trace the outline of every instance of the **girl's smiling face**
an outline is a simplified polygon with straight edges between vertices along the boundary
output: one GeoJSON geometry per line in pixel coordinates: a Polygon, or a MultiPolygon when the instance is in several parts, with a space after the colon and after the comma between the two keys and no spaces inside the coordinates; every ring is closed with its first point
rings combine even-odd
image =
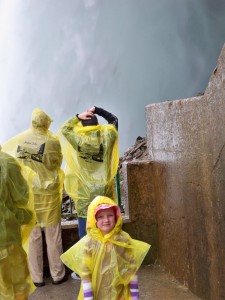
{"type": "Polygon", "coordinates": [[[103,235],[105,235],[109,233],[115,226],[116,222],[115,211],[113,207],[110,208],[104,209],[103,209],[97,212],[96,216],[96,225],[101,231],[103,235]]]}

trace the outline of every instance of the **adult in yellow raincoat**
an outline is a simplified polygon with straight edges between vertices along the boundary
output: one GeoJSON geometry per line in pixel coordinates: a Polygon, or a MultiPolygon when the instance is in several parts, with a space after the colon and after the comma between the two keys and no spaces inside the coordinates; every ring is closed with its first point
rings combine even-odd
{"type": "Polygon", "coordinates": [[[94,106],[86,111],[73,117],[68,120],[60,127],[59,134],[63,155],[66,161],[65,176],[65,189],[67,193],[75,202],[75,206],[78,217],[79,237],[82,238],[86,233],[86,223],[88,204],[98,195],[103,195],[116,200],[114,185],[114,178],[117,172],[119,159],[118,146],[118,120],[116,116],[109,112],[101,108],[94,106]],[[100,125],[96,116],[97,115],[104,118],[109,123],[100,125]]]}
{"type": "Polygon", "coordinates": [[[111,300],[120,300],[139,299],[138,292],[138,284],[136,274],[140,266],[150,247],[150,245],[140,241],[132,239],[127,233],[122,230],[122,219],[119,208],[114,201],[106,197],[98,196],[89,204],[87,219],[87,235],[62,255],[61,258],[65,265],[66,265],[80,276],[82,281],[81,288],[78,299],[111,300]]]}
{"type": "Polygon", "coordinates": [[[60,259],[62,253],[61,222],[61,205],[64,174],[60,168],[62,161],[61,145],[58,138],[48,129],[52,121],[50,117],[43,111],[37,108],[32,111],[32,127],[13,138],[3,145],[3,149],[17,158],[20,162],[29,167],[37,174],[33,182],[33,188],[35,210],[37,218],[37,225],[33,230],[30,237],[30,243],[29,260],[31,276],[35,285],[39,287],[46,285],[43,279],[43,260],[42,237],[42,229],[44,232],[47,245],[47,250],[50,272],[53,280],[52,284],[60,284],[66,280],[65,272],[65,268],[60,259]]]}
{"type": "Polygon", "coordinates": [[[0,300],[25,300],[35,289],[31,279],[28,264],[27,255],[22,246],[27,240],[30,232],[35,222],[35,213],[33,209],[33,202],[32,193],[27,182],[24,177],[26,173],[22,165],[19,164],[16,159],[6,153],[2,152],[0,148],[0,231],[0,300]]]}

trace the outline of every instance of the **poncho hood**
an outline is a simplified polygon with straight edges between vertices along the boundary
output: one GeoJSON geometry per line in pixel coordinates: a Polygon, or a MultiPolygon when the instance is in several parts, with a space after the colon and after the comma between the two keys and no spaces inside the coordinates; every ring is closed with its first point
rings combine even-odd
{"type": "Polygon", "coordinates": [[[87,223],[86,228],[88,235],[89,235],[94,239],[98,240],[105,241],[111,238],[116,234],[121,231],[122,227],[122,218],[120,213],[117,217],[117,219],[116,224],[114,228],[111,232],[104,236],[102,234],[100,230],[96,226],[95,212],[98,206],[102,204],[108,204],[114,206],[116,206],[119,210],[119,208],[115,202],[111,199],[107,197],[103,196],[97,196],[91,203],[88,208],[87,217],[87,223]]]}
{"type": "Polygon", "coordinates": [[[52,121],[52,119],[42,110],[38,108],[37,108],[32,111],[32,127],[35,128],[42,128],[48,130],[49,127],[52,121]]]}

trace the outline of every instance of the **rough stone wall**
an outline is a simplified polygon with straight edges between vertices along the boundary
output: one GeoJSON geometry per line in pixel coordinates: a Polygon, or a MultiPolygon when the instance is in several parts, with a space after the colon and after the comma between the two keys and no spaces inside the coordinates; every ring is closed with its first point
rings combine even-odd
{"type": "Polygon", "coordinates": [[[156,205],[154,192],[153,171],[153,166],[151,162],[147,160],[148,161],[135,161],[124,163],[123,164],[124,184],[126,187],[126,200],[129,206],[128,208],[129,212],[129,222],[123,224],[123,229],[130,234],[132,238],[144,241],[151,244],[151,248],[146,257],[144,261],[144,264],[154,263],[157,258],[158,249],[157,232],[157,209],[156,205]]]}
{"type": "Polygon", "coordinates": [[[154,178],[158,217],[158,233],[159,259],[162,265],[180,281],[186,285],[197,295],[204,299],[216,300],[225,298],[225,274],[224,270],[225,254],[225,47],[223,47],[218,64],[211,77],[204,96],[155,104],[146,106],[148,158],[155,164],[154,178]]]}

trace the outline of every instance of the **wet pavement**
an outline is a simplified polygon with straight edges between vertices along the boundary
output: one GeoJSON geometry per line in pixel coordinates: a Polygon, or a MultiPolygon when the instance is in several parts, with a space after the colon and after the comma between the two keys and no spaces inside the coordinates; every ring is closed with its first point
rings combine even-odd
{"type": "MultiPolygon", "coordinates": [[[[178,282],[171,276],[166,273],[160,266],[154,265],[148,266],[142,266],[138,273],[139,282],[140,300],[201,300],[197,296],[193,295],[189,290],[178,282]]],[[[55,286],[51,284],[51,278],[46,279],[46,286],[36,289],[34,293],[29,297],[29,300],[73,300],[77,299],[78,294],[80,285],[80,281],[71,279],[69,275],[69,280],[63,284],[55,286]]]]}

